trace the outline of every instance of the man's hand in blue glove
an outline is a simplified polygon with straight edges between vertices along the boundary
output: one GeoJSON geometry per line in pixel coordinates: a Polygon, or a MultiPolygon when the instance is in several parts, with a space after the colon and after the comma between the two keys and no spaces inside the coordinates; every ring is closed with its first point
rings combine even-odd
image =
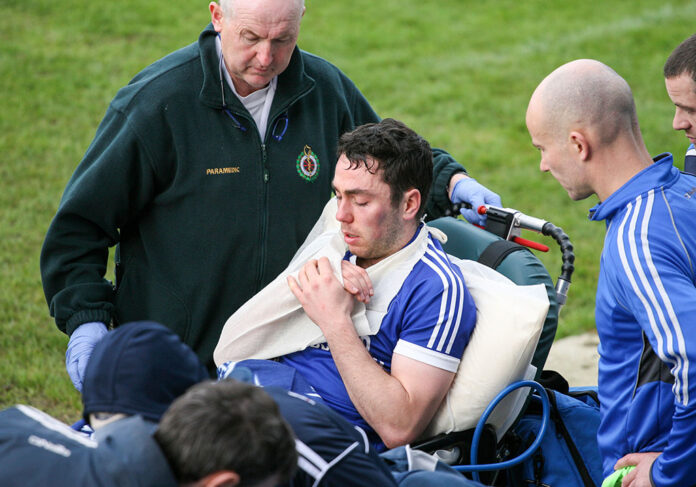
{"type": "Polygon", "coordinates": [[[450,200],[454,203],[459,203],[466,202],[472,205],[472,209],[462,208],[460,211],[466,220],[474,224],[484,226],[486,221],[486,216],[478,214],[477,209],[482,205],[486,204],[498,207],[502,207],[502,202],[500,196],[480,184],[474,179],[469,177],[462,173],[459,173],[454,175],[450,181],[450,200]]]}
{"type": "Polygon", "coordinates": [[[89,322],[81,325],[76,329],[70,337],[67,347],[66,354],[66,369],[76,389],[81,392],[83,380],[87,363],[96,344],[108,331],[106,325],[100,322],[89,322]]]}

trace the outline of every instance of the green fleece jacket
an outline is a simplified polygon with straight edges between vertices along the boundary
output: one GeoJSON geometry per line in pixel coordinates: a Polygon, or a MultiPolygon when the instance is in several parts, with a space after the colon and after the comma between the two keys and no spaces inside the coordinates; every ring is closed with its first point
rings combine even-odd
{"type": "MultiPolygon", "coordinates": [[[[227,317],[284,269],[330,198],[338,136],[359,125],[380,120],[362,94],[339,69],[322,59],[296,48],[287,69],[279,76],[265,137],[262,141],[252,118],[221,78],[213,28],[210,24],[194,43],[148,66],[116,94],[84,157],[67,186],[44,243],[41,256],[41,270],[45,296],[59,329],[70,334],[83,323],[94,321],[117,324],[135,320],[157,320],[174,330],[211,367],[212,353],[227,317]],[[116,286],[105,278],[108,249],[118,243],[116,286]],[[223,110],[222,89],[229,112],[223,110]]],[[[445,152],[435,149],[435,179],[427,214],[437,218],[448,205],[446,187],[451,175],[464,169],[445,152]]]]}

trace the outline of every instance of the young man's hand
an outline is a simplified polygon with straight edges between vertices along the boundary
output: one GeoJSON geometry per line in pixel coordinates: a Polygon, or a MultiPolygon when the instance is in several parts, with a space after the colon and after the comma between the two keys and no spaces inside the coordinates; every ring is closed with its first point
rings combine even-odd
{"type": "Polygon", "coordinates": [[[359,301],[363,303],[368,303],[374,292],[372,284],[366,271],[362,268],[344,259],[341,264],[341,270],[344,283],[344,289],[354,296],[359,301]]]}
{"type": "Polygon", "coordinates": [[[311,259],[301,268],[296,279],[292,276],[288,276],[288,285],[295,296],[300,302],[307,316],[322,329],[325,337],[332,329],[343,326],[347,323],[352,324],[350,317],[354,304],[353,295],[346,291],[334,275],[333,270],[327,258],[323,257],[318,260],[311,259]]]}

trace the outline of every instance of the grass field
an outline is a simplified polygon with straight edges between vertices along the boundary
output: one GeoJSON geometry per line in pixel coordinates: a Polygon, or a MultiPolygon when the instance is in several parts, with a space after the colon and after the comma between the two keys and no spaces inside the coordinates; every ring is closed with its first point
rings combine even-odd
{"type": "MultiPolygon", "coordinates": [[[[574,204],[550,175],[538,172],[538,154],[529,141],[523,119],[530,94],[541,79],[558,65],[576,58],[596,58],[615,68],[632,86],[646,143],[651,153],[674,152],[680,168],[687,139],[671,130],[673,108],[665,93],[661,68],[670,51],[693,31],[696,4],[662,0],[585,2],[440,0],[436,2],[413,0],[354,0],[350,2],[308,0],[299,45],[337,64],[356,82],[380,115],[399,118],[427,137],[433,145],[447,149],[481,182],[503,195],[503,204],[551,221],[565,229],[575,244],[577,268],[559,331],[564,336],[593,328],[594,291],[604,227],[586,221],[587,209],[597,202],[593,199],[574,204]]],[[[63,357],[67,338],[55,328],[42,294],[38,263],[40,247],[67,180],[84,153],[111,98],[139,70],[170,51],[194,41],[209,19],[206,2],[90,2],[79,0],[25,2],[0,0],[0,312],[0,407],[26,402],[71,422],[79,416],[80,400],[64,370],[63,357]]],[[[557,256],[541,256],[554,276],[558,273],[557,256]]]]}

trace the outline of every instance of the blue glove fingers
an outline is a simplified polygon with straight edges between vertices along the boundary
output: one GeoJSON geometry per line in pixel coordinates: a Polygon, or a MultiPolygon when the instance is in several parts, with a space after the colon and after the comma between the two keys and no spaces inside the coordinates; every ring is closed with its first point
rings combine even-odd
{"type": "Polygon", "coordinates": [[[66,352],[66,370],[75,388],[80,392],[82,391],[82,380],[78,370],[78,365],[77,360],[73,358],[73,354],[69,348],[66,352]]]}
{"type": "Polygon", "coordinates": [[[491,191],[485,188],[486,192],[484,198],[485,204],[502,208],[503,207],[501,198],[498,194],[491,191]]]}
{"type": "Polygon", "coordinates": [[[465,178],[457,182],[452,192],[451,198],[454,203],[467,202],[472,205],[472,209],[461,209],[460,212],[466,219],[472,223],[484,226],[486,219],[485,215],[480,215],[477,211],[479,207],[485,204],[502,207],[502,202],[500,196],[479,184],[474,178],[465,178]]]}
{"type": "Polygon", "coordinates": [[[81,392],[83,379],[85,374],[86,367],[93,349],[96,344],[107,332],[107,328],[103,323],[97,322],[90,322],[80,326],[73,332],[68,343],[66,353],[66,370],[73,384],[77,390],[81,392]]]}
{"type": "Polygon", "coordinates": [[[89,357],[87,355],[87,360],[84,359],[85,355],[78,355],[77,357],[68,359],[66,356],[66,369],[71,380],[75,388],[80,392],[82,392],[82,384],[85,372],[87,362],[89,357]]]}

